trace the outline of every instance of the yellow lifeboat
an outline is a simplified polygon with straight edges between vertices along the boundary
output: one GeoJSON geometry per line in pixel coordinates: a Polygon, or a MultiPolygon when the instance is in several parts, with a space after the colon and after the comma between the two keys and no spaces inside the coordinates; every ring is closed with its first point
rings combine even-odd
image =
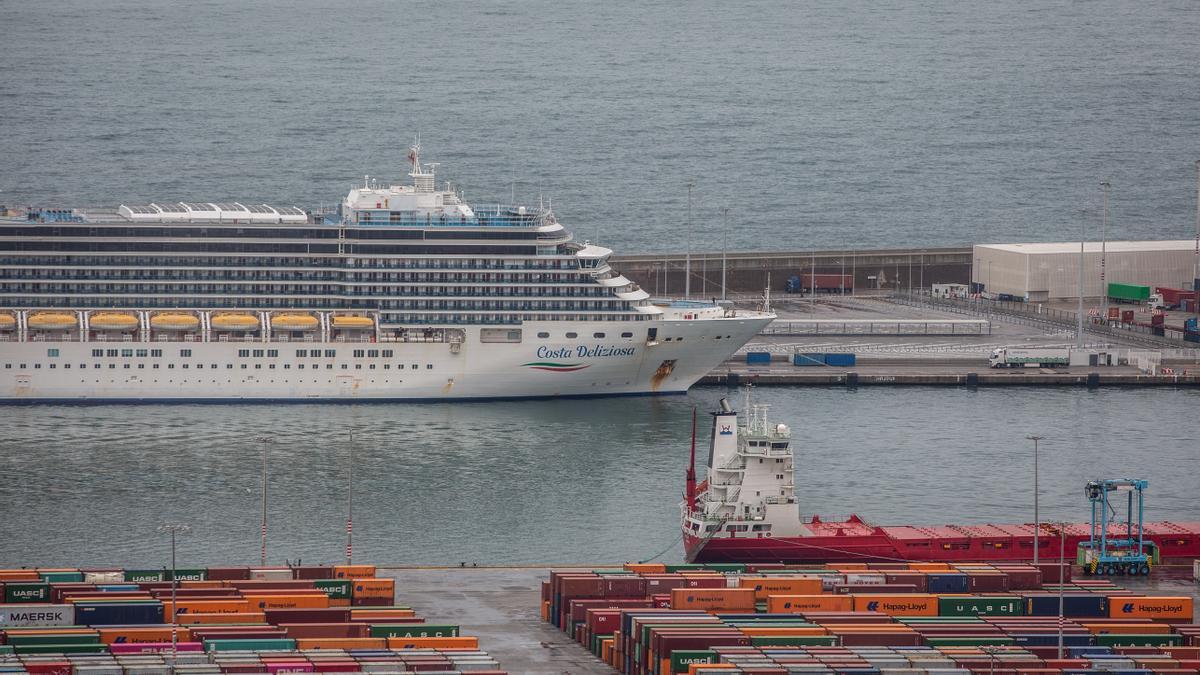
{"type": "Polygon", "coordinates": [[[42,330],[65,330],[73,328],[77,326],[77,320],[75,315],[67,313],[51,312],[47,312],[32,315],[28,320],[28,326],[33,329],[42,330]]]}
{"type": "Polygon", "coordinates": [[[297,331],[317,329],[319,322],[316,317],[309,314],[297,313],[291,314],[286,314],[274,315],[271,320],[272,327],[276,329],[297,331]]]}
{"type": "Polygon", "coordinates": [[[192,330],[198,328],[200,322],[198,318],[192,314],[172,312],[165,312],[156,315],[151,318],[150,323],[152,328],[162,330],[192,330]]]}
{"type": "Polygon", "coordinates": [[[13,315],[0,313],[0,330],[10,330],[16,327],[16,320],[13,315]]]}
{"type": "Polygon", "coordinates": [[[374,321],[370,317],[362,316],[335,316],[332,321],[333,328],[338,329],[369,329],[374,327],[374,321]]]}
{"type": "Polygon", "coordinates": [[[89,327],[96,330],[132,330],[137,328],[139,324],[138,318],[134,314],[119,312],[100,312],[89,316],[88,323],[89,327]]]}
{"type": "Polygon", "coordinates": [[[236,331],[248,331],[257,329],[259,326],[259,321],[257,317],[251,314],[241,313],[228,313],[215,316],[211,319],[211,324],[214,329],[236,331]]]}

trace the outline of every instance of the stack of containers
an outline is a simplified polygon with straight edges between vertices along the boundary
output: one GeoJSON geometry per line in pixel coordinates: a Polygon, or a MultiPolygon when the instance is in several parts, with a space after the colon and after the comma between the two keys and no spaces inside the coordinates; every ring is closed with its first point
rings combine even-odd
{"type": "MultiPolygon", "coordinates": [[[[542,615],[614,668],[625,673],[672,673],[730,667],[719,662],[722,650],[761,659],[766,652],[826,649],[933,649],[954,668],[976,669],[1002,658],[1007,669],[1057,671],[1078,666],[1080,655],[1058,661],[1058,589],[1063,590],[1065,648],[1148,649],[1146,656],[1160,665],[1174,658],[1162,649],[1184,648],[1192,638],[1192,599],[1138,597],[1106,580],[1063,581],[1042,587],[1043,570],[1030,565],[925,565],[744,566],[736,569],[631,565],[621,570],[555,571],[543,586],[542,615]]],[[[815,659],[809,651],[800,658],[815,659]]]]}
{"type": "Polygon", "coordinates": [[[396,671],[500,673],[497,663],[479,648],[477,638],[461,635],[458,625],[426,623],[408,607],[394,606],[394,579],[377,577],[374,565],[261,568],[230,567],[166,570],[68,570],[64,569],[0,570],[0,587],[6,602],[0,606],[0,672],[161,675],[165,653],[175,650],[178,673],[396,671]]]}

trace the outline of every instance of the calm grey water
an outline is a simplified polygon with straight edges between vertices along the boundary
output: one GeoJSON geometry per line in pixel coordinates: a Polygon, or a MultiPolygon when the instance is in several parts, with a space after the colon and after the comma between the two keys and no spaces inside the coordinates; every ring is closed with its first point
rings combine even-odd
{"type": "MultiPolygon", "coordinates": [[[[271,434],[269,481],[270,559],[336,562],[343,554],[349,431],[356,430],[355,558],[382,563],[551,563],[639,560],[666,548],[677,539],[677,510],[687,453],[690,407],[712,410],[725,389],[707,387],[679,397],[430,405],[150,406],[0,408],[0,564],[154,564],[165,560],[165,540],[153,530],[162,521],[185,521],[195,529],[181,541],[183,558],[199,563],[258,562],[260,454],[253,437],[271,434]]],[[[797,456],[797,486],[802,512],[843,515],[855,511],[879,523],[1032,522],[1032,450],[1024,435],[1043,434],[1040,468],[1043,518],[1087,519],[1083,482],[1094,477],[1145,477],[1151,482],[1149,518],[1200,520],[1196,499],[1200,461],[1187,421],[1195,418],[1200,392],[1144,390],[864,388],[858,390],[761,388],[755,399],[771,405],[772,418],[792,425],[797,456]]],[[[677,545],[665,557],[682,558],[677,545]]]]}
{"type": "Polygon", "coordinates": [[[313,205],[335,201],[361,176],[402,177],[405,148],[419,132],[428,158],[477,201],[507,200],[512,183],[519,197],[552,196],[560,217],[579,234],[630,252],[681,248],[688,179],[695,179],[696,247],[720,246],[719,206],[731,206],[731,246],[761,248],[924,246],[1076,237],[1079,208],[1099,208],[1098,182],[1112,178],[1112,238],[1189,238],[1194,229],[1195,160],[1200,158],[1200,6],[1193,2],[948,2],[908,0],[877,2],[708,0],[582,3],[547,0],[342,3],[329,0],[58,0],[49,3],[0,0],[0,93],[0,203],[113,204],[121,201],[240,198],[313,205]]]}

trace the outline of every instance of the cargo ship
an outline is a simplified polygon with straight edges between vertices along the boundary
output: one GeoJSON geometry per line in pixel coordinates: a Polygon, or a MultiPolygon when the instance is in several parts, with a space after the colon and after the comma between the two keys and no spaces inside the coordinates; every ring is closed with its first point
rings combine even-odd
{"type": "Polygon", "coordinates": [[[612,249],[573,240],[548,204],[471,207],[457,189],[435,189],[434,164],[421,164],[418,145],[409,151],[411,185],[385,184],[366,178],[333,209],[317,211],[247,202],[161,202],[96,209],[29,208],[0,217],[0,404],[29,402],[423,400],[681,393],[735,352],[775,317],[768,311],[743,311],[718,301],[655,298],[609,265],[612,249]]]}
{"type": "MultiPolygon", "coordinates": [[[[697,484],[695,472],[695,432],[693,423],[692,462],[688,467],[685,496],[680,505],[683,540],[688,561],[704,563],[790,563],[938,561],[943,562],[1032,561],[1035,536],[1037,531],[1039,560],[1059,560],[1060,547],[1069,560],[1075,560],[1079,543],[1090,540],[1091,523],[1060,525],[1043,523],[1039,532],[1033,524],[995,524],[927,526],[877,526],[854,514],[843,520],[827,521],[816,515],[802,519],[796,497],[790,430],[786,424],[769,424],[765,406],[751,404],[747,395],[747,421],[741,425],[738,414],[724,398],[718,411],[712,413],[712,431],[705,479],[697,484]]],[[[1200,522],[1143,522],[1143,538],[1156,546],[1161,560],[1192,560],[1200,557],[1200,522]]],[[[1110,536],[1125,535],[1125,527],[1109,524],[1110,536]]],[[[1131,571],[1120,568],[1111,573],[1131,571]]],[[[1130,573],[1147,573],[1140,569],[1130,573]]]]}

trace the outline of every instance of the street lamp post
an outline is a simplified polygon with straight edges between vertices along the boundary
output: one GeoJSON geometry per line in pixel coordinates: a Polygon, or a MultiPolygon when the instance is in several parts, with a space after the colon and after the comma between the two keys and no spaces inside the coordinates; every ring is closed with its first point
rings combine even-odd
{"type": "Polygon", "coordinates": [[[1066,523],[1062,521],[1059,525],[1060,548],[1059,571],[1058,596],[1058,631],[1057,652],[1059,660],[1064,658],[1064,638],[1063,638],[1065,618],[1064,617],[1064,577],[1065,551],[1065,531],[1066,523]]]}
{"type": "Polygon", "coordinates": [[[1036,566],[1039,561],[1040,518],[1039,510],[1038,487],[1038,444],[1044,437],[1033,435],[1025,437],[1029,440],[1032,440],[1034,444],[1034,500],[1035,530],[1033,544],[1033,562],[1036,566]]]}
{"type": "Polygon", "coordinates": [[[1076,342],[1079,349],[1084,348],[1084,263],[1085,259],[1084,250],[1084,243],[1086,235],[1086,219],[1081,213],[1081,234],[1079,267],[1077,321],[1077,327],[1076,342]]]}
{"type": "Polygon", "coordinates": [[[176,568],[176,542],[177,534],[182,534],[190,531],[190,526],[183,524],[163,524],[157,528],[160,533],[169,533],[171,538],[171,604],[172,608],[171,625],[171,671],[174,672],[176,667],[178,638],[177,629],[178,625],[177,616],[177,597],[176,590],[178,586],[176,568]]]}
{"type": "Polygon", "coordinates": [[[1108,298],[1106,282],[1106,238],[1107,216],[1110,182],[1106,179],[1100,183],[1103,194],[1102,222],[1101,243],[1100,273],[1101,291],[1103,299],[1103,321],[1107,324],[1108,318],[1108,298]]]}
{"type": "Polygon", "coordinates": [[[722,208],[723,218],[723,236],[722,259],[721,280],[722,300],[727,300],[727,295],[726,277],[727,271],[727,249],[728,229],[727,220],[729,211],[729,207],[722,208]]]}
{"type": "Polygon", "coordinates": [[[348,481],[347,492],[346,553],[346,565],[352,565],[352,532],[353,504],[353,492],[354,446],[353,429],[349,433],[349,441],[348,481]]]}
{"type": "Polygon", "coordinates": [[[268,496],[267,478],[268,474],[268,448],[274,441],[272,437],[266,436],[259,436],[254,439],[261,445],[261,541],[260,564],[265,566],[267,558],[267,542],[268,520],[267,512],[268,496]]]}
{"type": "Polygon", "coordinates": [[[692,203],[692,191],[695,183],[690,180],[687,184],[688,191],[687,204],[687,233],[685,271],[685,298],[690,299],[690,273],[691,251],[692,227],[691,221],[692,203]]]}

